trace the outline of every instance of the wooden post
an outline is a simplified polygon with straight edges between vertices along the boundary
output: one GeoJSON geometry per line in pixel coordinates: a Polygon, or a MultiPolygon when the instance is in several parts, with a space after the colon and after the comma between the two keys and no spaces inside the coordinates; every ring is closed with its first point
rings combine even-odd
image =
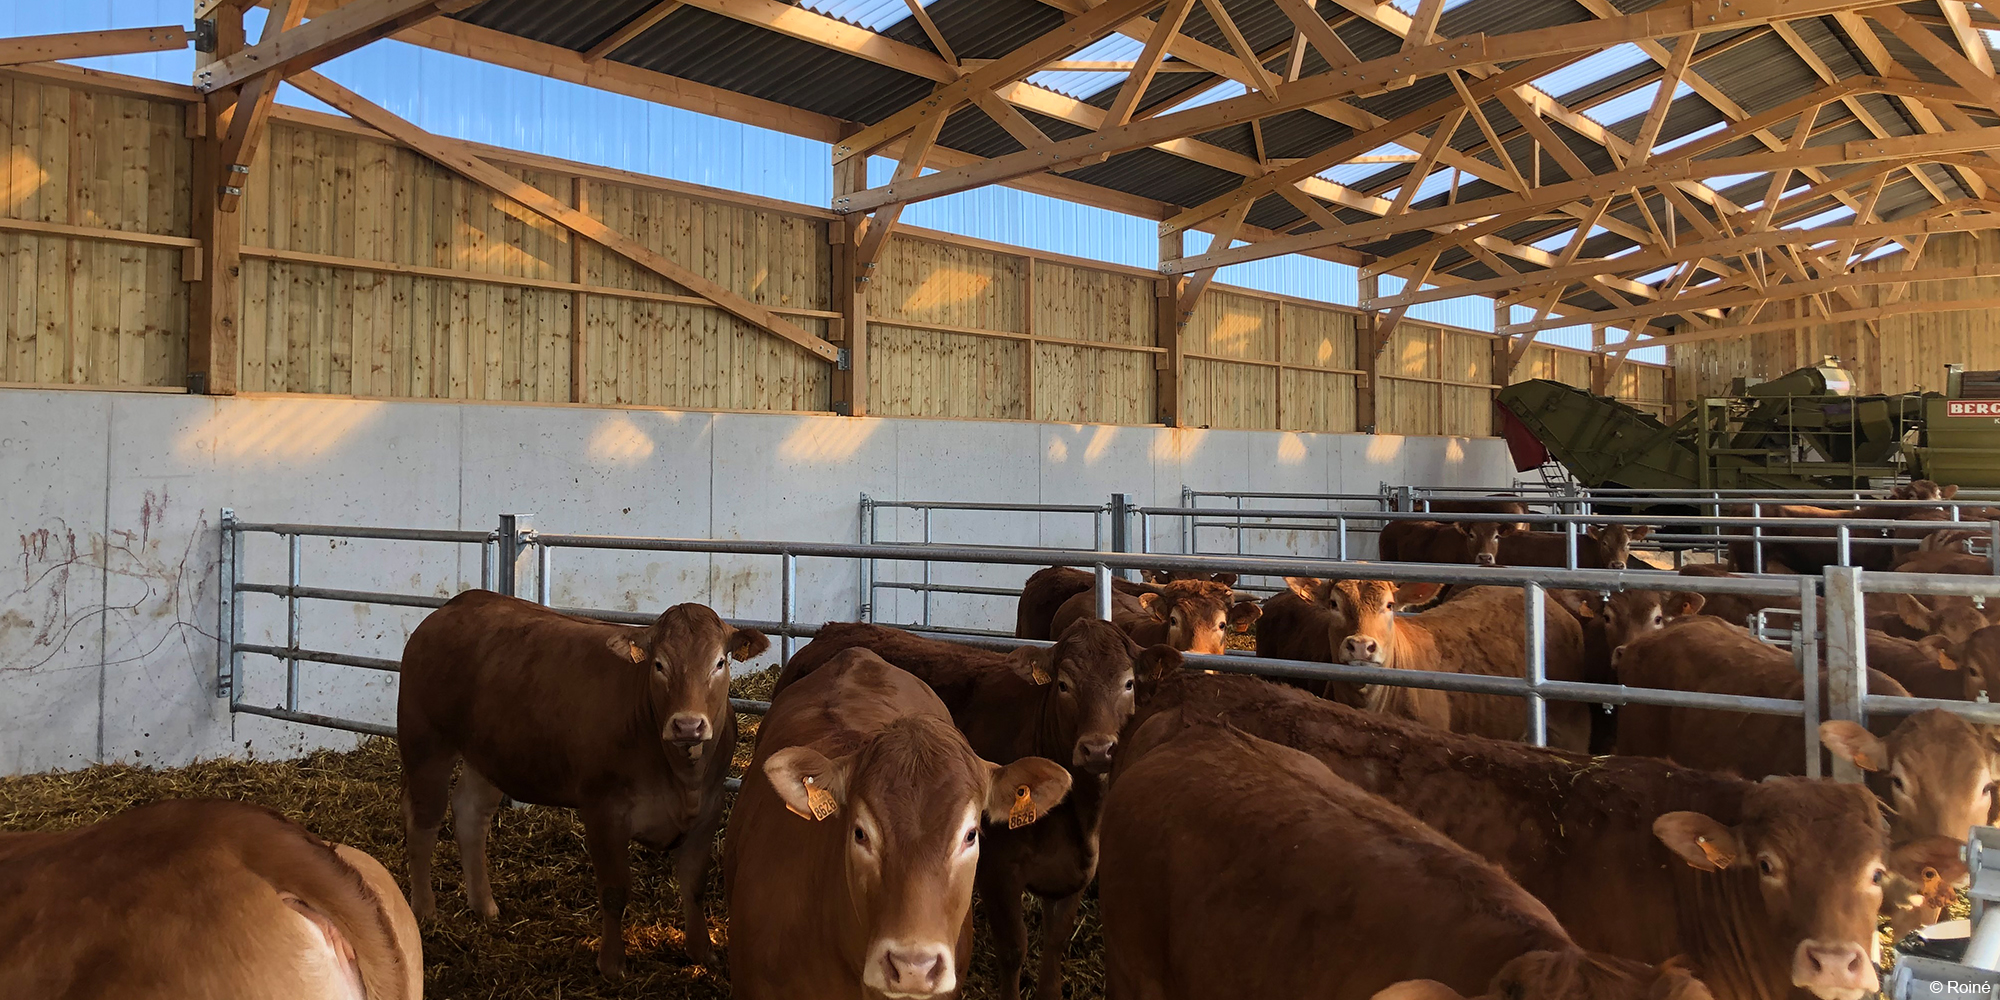
{"type": "Polygon", "coordinates": [[[1036,290],[1036,259],[1032,254],[1023,258],[1025,275],[1022,295],[1023,327],[1028,339],[1024,343],[1023,382],[1024,420],[1038,420],[1036,405],[1035,376],[1038,353],[1036,338],[1037,331],[1036,312],[1037,299],[1036,290]]]}
{"type": "MultiPolygon", "coordinates": [[[[1156,279],[1156,306],[1155,310],[1156,344],[1166,350],[1155,355],[1157,420],[1166,427],[1183,426],[1181,379],[1184,365],[1179,304],[1185,277],[1162,276],[1156,279]]],[[[1159,257],[1162,262],[1181,259],[1184,254],[1183,235],[1178,232],[1159,239],[1159,257]]]]}
{"type": "MultiPolygon", "coordinates": [[[[1379,367],[1380,350],[1375,347],[1377,332],[1374,327],[1379,320],[1381,313],[1369,313],[1356,319],[1354,354],[1356,368],[1363,374],[1356,375],[1354,428],[1358,433],[1376,434],[1377,420],[1377,408],[1376,385],[1379,367]]],[[[1378,298],[1380,294],[1379,275],[1369,274],[1361,278],[1361,294],[1364,300],[1378,298]]]]}
{"type": "MultiPolygon", "coordinates": [[[[574,403],[587,402],[589,393],[587,327],[586,319],[587,295],[578,290],[571,295],[571,326],[569,399],[574,403]]],[[[570,242],[571,262],[571,281],[578,284],[584,283],[585,277],[584,253],[587,242],[574,233],[567,233],[570,242]]],[[[589,213],[587,181],[583,176],[572,177],[572,205],[580,212],[589,213]]]]}
{"type": "MultiPolygon", "coordinates": [[[[221,395],[236,394],[239,382],[239,344],[241,215],[222,209],[222,188],[244,184],[246,177],[229,173],[220,147],[228,132],[225,119],[235,108],[238,91],[230,90],[208,95],[203,113],[207,116],[205,134],[194,141],[192,193],[193,236],[201,242],[197,272],[190,284],[189,339],[187,349],[187,386],[191,392],[221,395]]],[[[244,47],[242,11],[233,4],[221,4],[208,14],[213,25],[214,51],[196,51],[196,70],[234,54],[244,47]]]]}
{"type": "MultiPolygon", "coordinates": [[[[833,374],[831,405],[835,413],[858,417],[868,415],[869,379],[867,337],[867,289],[871,276],[859,263],[860,251],[856,223],[860,215],[832,220],[828,225],[832,256],[832,308],[840,314],[841,344],[847,355],[846,367],[837,366],[833,374]]],[[[832,165],[835,197],[867,188],[867,156],[855,156],[832,165]]]]}

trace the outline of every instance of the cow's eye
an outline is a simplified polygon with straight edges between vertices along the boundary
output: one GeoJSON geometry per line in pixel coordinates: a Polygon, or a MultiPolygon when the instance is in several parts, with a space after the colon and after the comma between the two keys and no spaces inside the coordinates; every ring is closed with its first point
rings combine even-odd
{"type": "Polygon", "coordinates": [[[1877,868],[1872,874],[1871,878],[1872,884],[1879,886],[1883,884],[1886,873],[1884,869],[1877,868]]]}
{"type": "Polygon", "coordinates": [[[1900,792],[1905,790],[1906,786],[1904,778],[1900,776],[1891,776],[1891,782],[1892,788],[1896,791],[1900,792]]]}
{"type": "Polygon", "coordinates": [[[1767,857],[1760,857],[1758,863],[1760,874],[1765,877],[1771,877],[1775,875],[1775,864],[1767,857]]]}
{"type": "Polygon", "coordinates": [[[857,825],[853,830],[853,837],[854,841],[857,845],[866,846],[868,843],[868,838],[863,828],[857,825]]]}
{"type": "MultiPolygon", "coordinates": [[[[1129,692],[1133,690],[1135,685],[1133,679],[1128,678],[1124,683],[1124,690],[1129,692]]],[[[1989,793],[1991,790],[1989,787],[1989,793]]]]}
{"type": "Polygon", "coordinates": [[[964,835],[962,845],[968,847],[976,843],[978,838],[978,831],[976,826],[968,829],[964,835]]]}
{"type": "Polygon", "coordinates": [[[718,658],[715,664],[715,670],[720,671],[727,669],[728,659],[726,653],[718,658]]]}
{"type": "Polygon", "coordinates": [[[1070,694],[1070,687],[1069,682],[1065,679],[1059,679],[1057,685],[1059,692],[1063,694],[1070,694]]]}

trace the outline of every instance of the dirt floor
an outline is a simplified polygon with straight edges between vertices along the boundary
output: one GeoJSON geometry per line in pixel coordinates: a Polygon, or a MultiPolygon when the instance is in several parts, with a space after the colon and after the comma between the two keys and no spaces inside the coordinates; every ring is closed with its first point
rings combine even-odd
{"type": "MultiPolygon", "coordinates": [[[[597,912],[595,885],[578,822],[567,809],[502,809],[488,842],[492,881],[501,912],[493,926],[482,926],[466,909],[454,843],[447,828],[433,869],[440,913],[423,934],[427,996],[439,1000],[560,1000],[590,998],[704,1000],[729,996],[726,966],[710,969],[687,963],[669,859],[661,852],[633,845],[634,890],[626,921],[627,974],[613,984],[595,971],[597,912]]],[[[376,857],[407,886],[399,804],[399,765],[393,741],[373,738],[351,753],[322,752],[285,762],[209,761],[171,770],[109,764],[75,772],[0,779],[0,830],[64,829],[100,820],[129,808],[168,797],[215,797],[257,802],[277,809],[328,840],[354,845],[376,857]]],[[[1087,900],[1067,968],[1071,998],[1102,996],[1102,963],[1094,900],[1087,900]]],[[[983,926],[965,996],[978,999],[997,995],[983,926]]],[[[727,946],[727,922],[721,896],[720,839],[708,894],[711,927],[718,945],[727,946]]],[[[738,679],[737,697],[767,699],[774,672],[738,679]]],[[[737,768],[749,761],[757,717],[744,716],[737,768]]]]}

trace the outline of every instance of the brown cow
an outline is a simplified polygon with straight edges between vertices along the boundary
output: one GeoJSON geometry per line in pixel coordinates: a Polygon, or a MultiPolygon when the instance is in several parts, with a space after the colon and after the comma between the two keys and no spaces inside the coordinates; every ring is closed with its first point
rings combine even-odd
{"type": "Polygon", "coordinates": [[[1162,644],[1143,649],[1110,623],[1089,618],[1071,625],[1053,648],[1024,648],[1009,654],[990,652],[870,624],[837,623],[824,626],[811,643],[794,655],[777,683],[774,699],[845,649],[866,648],[928,684],[942,699],[977,754],[1002,764],[1033,755],[1065,762],[1074,780],[1067,802],[1029,829],[993,831],[983,848],[977,879],[983,909],[994,935],[996,962],[1003,997],[1016,998],[1026,951],[1026,928],[1022,894],[1029,891],[1045,901],[1038,997],[1061,997],[1061,961],[1067,950],[1081,896],[1095,874],[1103,778],[1114,762],[1121,730],[1135,710],[1135,688],[1180,665],[1180,653],[1162,644]]]}
{"type": "Polygon", "coordinates": [[[1496,564],[1501,538],[1514,530],[1514,526],[1496,522],[1442,522],[1423,520],[1399,520],[1386,523],[1379,534],[1378,551],[1381,560],[1397,562],[1427,562],[1492,566],[1496,564]]]}
{"type": "MultiPolygon", "coordinates": [[[[1238,594],[1229,584],[1208,580],[1176,580],[1160,586],[1157,592],[1128,595],[1114,590],[1112,622],[1143,646],[1166,644],[1182,651],[1222,656],[1226,651],[1224,638],[1228,630],[1244,631],[1261,616],[1261,607],[1253,600],[1236,601],[1238,594]]],[[[1072,596],[1058,611],[1052,625],[1052,634],[1062,636],[1075,621],[1096,617],[1095,594],[1087,591],[1072,596]]]]}
{"type": "Polygon", "coordinates": [[[1958,666],[1978,678],[1979,682],[1990,698],[2000,695],[2000,626],[1990,626],[1975,632],[1963,642],[1949,649],[1946,655],[1958,666]]]}
{"type": "Polygon", "coordinates": [[[474,589],[460,595],[426,618],[411,635],[403,656],[397,719],[412,905],[420,919],[435,911],[429,867],[455,763],[465,763],[450,800],[471,909],[484,920],[498,915],[486,873],[485,838],[500,799],[578,809],[598,883],[602,924],[597,966],[607,977],[621,974],[624,960],[622,917],[630,891],[629,842],[635,839],[673,853],[689,957],[706,966],[713,957],[701,896],[723,805],[722,786],[736,739],[736,717],[728,702],[729,659],[747,660],[768,649],[768,639],[757,631],[730,627],[705,605],[683,604],[667,609],[650,628],[631,628],[568,616],[517,598],[474,589]]]}
{"type": "Polygon", "coordinates": [[[1206,1000],[1210,998],[1364,1000],[1400,981],[1427,980],[1453,992],[1551,1000],[1709,1000],[1709,993],[1680,968],[1657,970],[1633,961],[1585,953],[1541,904],[1494,866],[1438,834],[1395,806],[1352,785],[1304,753],[1205,721],[1156,738],[1160,725],[1145,726],[1120,764],[1107,797],[1100,889],[1108,995],[1156,1000],[1206,1000]]]}
{"type": "MultiPolygon", "coordinates": [[[[1524,516],[1530,512],[1526,503],[1510,495],[1494,494],[1486,498],[1474,499],[1431,499],[1423,502],[1425,512],[1437,514],[1456,514],[1479,513],[1510,514],[1524,516]]],[[[1524,522],[1503,523],[1515,530],[1526,531],[1530,527],[1524,522]]]]}
{"type": "Polygon", "coordinates": [[[167,800],[136,808],[95,824],[61,832],[0,834],[0,995],[41,1000],[90,1000],[117,997],[198,997],[207,1000],[419,1000],[423,969],[418,927],[394,880],[374,858],[349,846],[328,844],[272,810],[246,803],[205,800],[167,800]]]}
{"type": "MultiPolygon", "coordinates": [[[[1603,603],[1597,614],[1582,621],[1583,653],[1583,679],[1589,683],[1619,684],[1612,662],[1612,652],[1636,636],[1663,628],[1668,621],[1700,612],[1706,600],[1702,593],[1690,591],[1672,591],[1635,590],[1613,592],[1603,603]]],[[[1591,713],[1590,753],[1609,754],[1615,745],[1617,722],[1615,705],[1591,713]]]]}
{"type": "MultiPolygon", "coordinates": [[[[1293,593],[1310,604],[1330,610],[1328,643],[1342,662],[1401,669],[1523,678],[1526,669],[1524,600],[1521,591],[1510,587],[1475,587],[1463,591],[1445,603],[1418,614],[1399,617],[1393,611],[1398,598],[1420,599],[1437,584],[1409,584],[1400,589],[1385,581],[1325,581],[1308,578],[1286,578],[1293,593]]],[[[1456,731],[1504,739],[1521,739],[1526,725],[1526,706],[1521,698],[1372,685],[1367,694],[1369,708],[1456,731]]],[[[1574,617],[1551,600],[1545,607],[1545,676],[1554,680],[1583,680],[1582,630],[1574,617]]],[[[1550,745],[1583,751],[1589,745],[1589,708],[1575,701],[1547,703],[1547,736],[1550,745]]]]}
{"type": "MultiPolygon", "coordinates": [[[[1064,604],[1079,593],[1090,593],[1094,588],[1094,573],[1068,567],[1050,567],[1037,571],[1027,579],[1018,602],[1015,637],[1050,641],[1061,633],[1055,626],[1055,617],[1064,604]]],[[[1129,581],[1114,574],[1111,579],[1114,594],[1134,598],[1147,593],[1157,593],[1168,584],[1178,581],[1210,581],[1233,587],[1237,580],[1236,573],[1207,574],[1187,572],[1143,570],[1144,582],[1129,581]]]]}
{"type": "MultiPolygon", "coordinates": [[[[1825,566],[1838,564],[1837,526],[1799,525],[1772,525],[1761,529],[1766,572],[1817,572],[1825,566]]],[[[1760,517],[1811,520],[1853,519],[1923,521],[1952,520],[1948,512],[1940,508],[1865,504],[1846,509],[1807,505],[1766,505],[1754,511],[1760,517]]],[[[1902,538],[1920,539],[1931,533],[1931,529],[1850,528],[1849,563],[1866,569],[1887,570],[1896,563],[1902,550],[1896,546],[1869,542],[1865,539],[1902,538]]],[[[1892,489],[1889,499],[1943,503],[1956,496],[1957,486],[1942,486],[1928,480],[1920,480],[1892,489]]],[[[1753,539],[1731,540],[1729,547],[1732,563],[1746,570],[1754,565],[1753,539]]],[[[1749,505],[1741,505],[1724,510],[1728,516],[1749,517],[1754,512],[1749,505]]]]}
{"type": "Polygon", "coordinates": [[[1952,701],[1976,701],[1984,686],[1984,679],[1978,672],[1964,669],[1951,654],[1951,650],[1963,648],[1963,643],[1954,644],[1944,636],[1931,636],[1919,641],[1885,634],[1871,629],[1865,633],[1868,665],[1892,678],[1914,697],[1952,701]]]}
{"type": "Polygon", "coordinates": [[[1070,785],[1069,773],[1052,761],[1028,756],[1003,765],[981,760],[953,724],[945,706],[923,682],[865,650],[849,648],[775,697],[731,814],[724,850],[725,885],[730,914],[730,989],[739,998],[942,997],[953,993],[971,958],[971,897],[982,849],[981,821],[1015,828],[1043,820],[1062,801],[1070,785]]]}
{"type": "Polygon", "coordinates": [[[1873,962],[1879,952],[1875,918],[1882,896],[1874,882],[1886,852],[1880,807],[1866,789],[1850,784],[1783,779],[1760,783],[1639,758],[1595,758],[1446,733],[1352,709],[1249,677],[1170,673],[1145,699],[1145,714],[1182,710],[1198,717],[1219,717],[1252,734],[1311,754],[1363,789],[1388,799],[1452,840],[1495,863],[1548,907],[1581,947],[1653,964],[1681,955],[1719,1000],[1757,1000],[1786,996],[1795,984],[1829,1000],[1854,1000],[1877,985],[1873,962]]]}
{"type": "MultiPolygon", "coordinates": [[[[1643,525],[1608,524],[1587,527],[1579,532],[1576,540],[1577,568],[1625,570],[1631,558],[1631,544],[1649,536],[1653,529],[1643,525]]],[[[1500,539],[1497,557],[1499,566],[1534,566],[1560,568],[1567,566],[1568,537],[1566,532],[1532,531],[1507,534],[1500,539]]]]}

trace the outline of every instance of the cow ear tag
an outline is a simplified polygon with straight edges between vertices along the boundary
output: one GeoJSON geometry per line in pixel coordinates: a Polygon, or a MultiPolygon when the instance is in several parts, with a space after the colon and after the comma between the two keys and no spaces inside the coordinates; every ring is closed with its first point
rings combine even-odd
{"type": "Polygon", "coordinates": [[[1032,668],[1032,677],[1033,683],[1040,686],[1049,684],[1053,679],[1042,664],[1038,660],[1032,668]]]}
{"type": "Polygon", "coordinates": [[[1029,787],[1025,785],[1017,786],[1016,797],[1008,815],[1008,829],[1016,829],[1031,824],[1037,819],[1037,813],[1029,787]]]}
{"type": "Polygon", "coordinates": [[[1727,869],[1733,862],[1734,856],[1717,847],[1705,837],[1697,836],[1696,842],[1709,862],[1718,869],[1727,869]]]}
{"type": "Polygon", "coordinates": [[[810,814],[801,811],[787,804],[788,809],[800,817],[820,821],[832,815],[838,808],[832,795],[814,784],[814,778],[808,774],[803,780],[806,787],[807,804],[810,814]]]}

